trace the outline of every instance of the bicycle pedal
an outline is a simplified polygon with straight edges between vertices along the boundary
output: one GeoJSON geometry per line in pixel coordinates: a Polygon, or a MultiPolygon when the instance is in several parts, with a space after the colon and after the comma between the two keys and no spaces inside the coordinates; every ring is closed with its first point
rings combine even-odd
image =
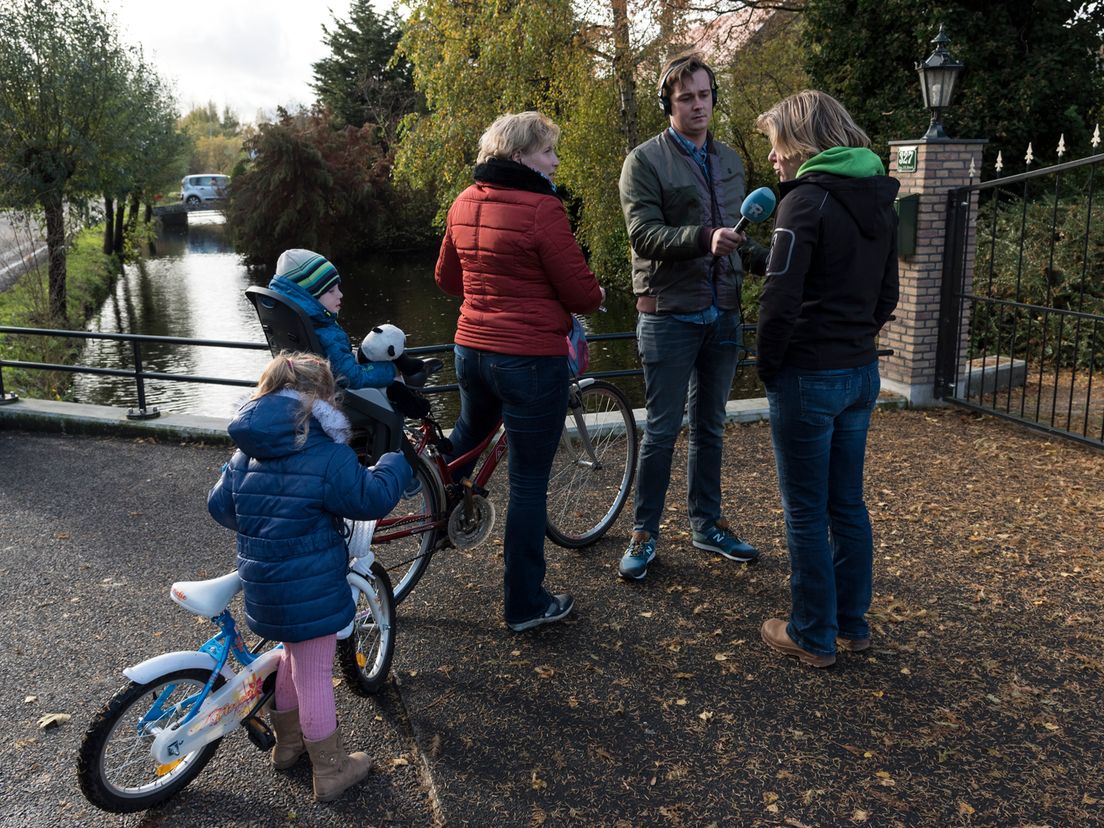
{"type": "Polygon", "coordinates": [[[246,716],[241,723],[246,732],[249,739],[259,750],[268,751],[274,747],[275,743],[275,737],[268,725],[261,720],[254,716],[246,716]]]}

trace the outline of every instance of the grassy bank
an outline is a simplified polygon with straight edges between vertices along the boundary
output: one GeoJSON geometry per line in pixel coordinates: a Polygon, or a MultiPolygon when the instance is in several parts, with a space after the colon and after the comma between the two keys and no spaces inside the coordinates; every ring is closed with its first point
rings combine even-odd
{"type": "MultiPolygon", "coordinates": [[[[86,321],[107,298],[121,269],[117,258],[102,253],[103,226],[84,229],[78,234],[67,253],[67,320],[63,324],[51,319],[48,313],[48,278],[46,262],[26,273],[8,290],[0,294],[0,325],[23,327],[81,329],[86,321]]],[[[0,359],[56,363],[73,363],[83,343],[77,339],[36,336],[2,335],[0,339],[0,359]]],[[[64,399],[72,377],[71,373],[8,368],[3,371],[4,391],[39,399],[64,399]]]]}

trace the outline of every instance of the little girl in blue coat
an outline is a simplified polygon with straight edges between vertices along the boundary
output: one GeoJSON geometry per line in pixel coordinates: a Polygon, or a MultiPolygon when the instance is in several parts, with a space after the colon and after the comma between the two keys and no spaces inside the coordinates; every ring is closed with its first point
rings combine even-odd
{"type": "Polygon", "coordinates": [[[387,515],[398,501],[413,472],[400,453],[385,454],[374,467],[364,468],[348,444],[349,422],[335,404],[336,382],[326,358],[310,354],[285,352],[273,358],[261,375],[256,391],[231,422],[229,432],[238,448],[208,497],[208,510],[219,523],[237,531],[237,560],[248,626],[259,636],[285,644],[277,675],[272,723],[276,738],[272,759],[276,769],[289,769],[305,751],[313,764],[315,799],[329,801],[366,776],[372,764],[363,752],[345,755],[337,725],[331,674],[338,632],[351,623],[356,610],[346,578],[348,558],[344,519],[375,519],[387,515]]]}

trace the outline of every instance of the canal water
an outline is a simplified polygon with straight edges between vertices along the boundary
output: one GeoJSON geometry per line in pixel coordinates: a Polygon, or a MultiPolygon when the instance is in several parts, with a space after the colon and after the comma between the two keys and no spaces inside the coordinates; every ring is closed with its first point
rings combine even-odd
{"type": "MultiPolygon", "coordinates": [[[[267,285],[271,273],[247,268],[231,248],[221,214],[213,212],[190,213],[188,229],[165,231],[156,239],[156,252],[143,261],[127,265],[112,295],[87,326],[89,330],[242,342],[264,343],[264,337],[244,290],[251,285],[267,285]]],[[[355,341],[376,324],[390,322],[402,328],[408,335],[408,346],[452,343],[460,300],[440,293],[433,279],[436,250],[422,252],[377,255],[354,266],[343,267],[341,324],[355,341]]],[[[269,357],[268,351],[191,346],[147,344],[142,347],[143,368],[150,371],[255,381],[269,357]]],[[[146,404],[162,411],[229,417],[248,388],[183,382],[147,381],[146,404]]],[[[78,402],[137,408],[136,384],[133,378],[75,375],[73,394],[78,402]]],[[[635,326],[635,313],[630,296],[610,294],[606,310],[584,320],[589,333],[628,332],[635,326]]],[[[131,343],[89,340],[79,363],[89,366],[134,369],[131,343]]],[[[633,340],[591,343],[591,371],[638,368],[633,340]]],[[[443,394],[433,404],[444,423],[455,417],[455,394],[443,394]]],[[[639,380],[619,377],[615,382],[629,393],[636,406],[643,405],[639,380]]],[[[450,356],[445,354],[446,370],[436,378],[441,384],[454,382],[450,356]]]]}

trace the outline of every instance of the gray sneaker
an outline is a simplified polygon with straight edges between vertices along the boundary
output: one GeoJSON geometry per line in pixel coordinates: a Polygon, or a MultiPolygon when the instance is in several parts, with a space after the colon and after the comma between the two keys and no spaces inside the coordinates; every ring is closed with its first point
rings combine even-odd
{"type": "Polygon", "coordinates": [[[649,533],[635,533],[619,564],[619,574],[621,578],[639,580],[644,578],[647,573],[647,567],[656,556],[656,540],[649,533]]]}
{"type": "Polygon", "coordinates": [[[692,545],[698,548],[717,553],[731,560],[747,563],[752,563],[758,560],[760,554],[756,548],[740,539],[728,530],[727,526],[716,524],[702,532],[693,531],[692,536],[692,545]]]}
{"type": "Polygon", "coordinates": [[[574,600],[569,593],[553,595],[545,612],[529,620],[518,622],[506,622],[509,629],[515,632],[522,632],[544,624],[553,623],[559,621],[568,615],[573,610],[574,600]]]}

